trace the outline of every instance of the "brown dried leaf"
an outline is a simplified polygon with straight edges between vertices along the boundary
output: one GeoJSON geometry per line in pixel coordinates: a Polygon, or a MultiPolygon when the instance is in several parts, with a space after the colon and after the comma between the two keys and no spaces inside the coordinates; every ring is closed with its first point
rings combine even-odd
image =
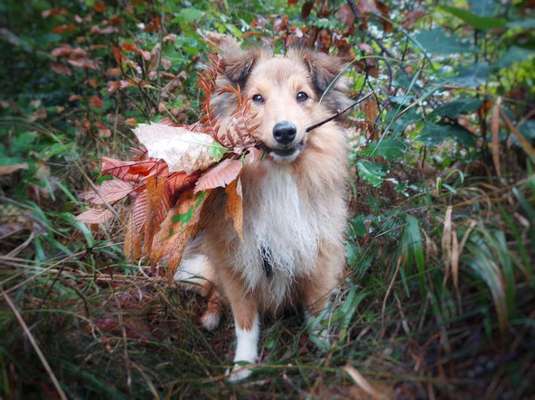
{"type": "Polygon", "coordinates": [[[0,165],[0,176],[5,175],[9,175],[19,170],[26,169],[28,169],[28,164],[26,163],[18,163],[16,164],[4,165],[0,165]]]}
{"type": "Polygon", "coordinates": [[[138,260],[141,256],[141,251],[142,237],[136,228],[135,223],[133,209],[129,214],[127,223],[123,249],[126,257],[129,261],[134,261],[138,260]]]}
{"type": "Polygon", "coordinates": [[[152,263],[157,263],[163,258],[167,258],[167,273],[169,278],[172,279],[181,260],[186,246],[190,239],[197,233],[199,222],[203,207],[210,195],[209,193],[196,196],[190,191],[181,196],[178,203],[168,214],[154,238],[152,251],[150,257],[152,263]],[[191,212],[191,217],[184,223],[177,219],[177,216],[187,214],[191,212]]]}
{"type": "Polygon", "coordinates": [[[101,224],[106,222],[112,218],[114,214],[110,210],[106,209],[102,209],[92,208],[82,213],[76,217],[77,220],[86,224],[101,224]]]}
{"type": "Polygon", "coordinates": [[[243,196],[242,191],[241,180],[238,178],[230,183],[225,190],[227,195],[226,207],[226,211],[232,220],[233,225],[241,240],[243,240],[243,196]]]}
{"type": "Polygon", "coordinates": [[[239,160],[226,159],[201,176],[197,182],[195,188],[195,193],[209,189],[220,187],[224,187],[237,178],[241,172],[242,166],[242,162],[239,160]]]}

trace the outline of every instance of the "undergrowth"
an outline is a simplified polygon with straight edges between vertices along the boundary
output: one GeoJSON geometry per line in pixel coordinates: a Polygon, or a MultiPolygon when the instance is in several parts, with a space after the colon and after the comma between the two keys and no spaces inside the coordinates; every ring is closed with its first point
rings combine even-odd
{"type": "MultiPolygon", "coordinates": [[[[533,14],[528,1],[383,2],[225,2],[123,1],[53,1],[18,2],[9,0],[0,4],[0,51],[6,56],[0,67],[0,292],[0,398],[59,398],[52,375],[68,398],[369,398],[527,398],[534,395],[535,326],[535,209],[533,79],[533,14]],[[132,126],[166,117],[182,124],[198,120],[200,97],[195,74],[205,62],[208,48],[201,35],[208,30],[230,34],[250,45],[269,42],[277,51],[299,43],[346,57],[354,97],[372,92],[373,96],[351,115],[348,125],[352,171],[350,206],[352,215],[347,232],[347,273],[331,314],[332,346],[325,352],[318,351],[306,333],[299,309],[263,321],[261,360],[251,381],[231,386],[224,378],[233,350],[233,325],[228,315],[215,333],[202,331],[198,320],[204,300],[169,283],[158,266],[128,263],[122,254],[123,226],[119,219],[103,227],[86,227],[73,217],[85,208],[77,194],[107,178],[97,175],[100,156],[124,156],[133,143],[132,126]]],[[[114,210],[123,217],[126,209],[121,205],[114,210]]]]}

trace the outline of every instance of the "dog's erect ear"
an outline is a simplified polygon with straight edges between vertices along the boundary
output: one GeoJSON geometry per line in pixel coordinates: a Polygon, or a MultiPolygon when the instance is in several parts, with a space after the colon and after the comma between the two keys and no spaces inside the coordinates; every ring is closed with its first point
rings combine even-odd
{"type": "Polygon", "coordinates": [[[341,58],[327,55],[328,54],[305,50],[291,52],[290,57],[300,57],[309,71],[313,86],[319,98],[323,97],[323,104],[333,112],[341,110],[349,105],[350,101],[347,95],[348,90],[347,79],[338,76],[344,67],[345,63],[341,58]],[[332,82],[336,79],[336,82],[332,82]]]}
{"type": "Polygon", "coordinates": [[[232,83],[243,87],[259,55],[259,50],[243,50],[235,39],[229,36],[213,33],[206,34],[206,39],[209,43],[218,48],[218,52],[223,64],[225,77],[232,83]]]}
{"type": "Polygon", "coordinates": [[[302,56],[305,63],[310,72],[313,83],[320,97],[325,91],[331,82],[335,79],[342,69],[344,64],[340,58],[328,55],[324,53],[309,51],[305,51],[302,56]]]}

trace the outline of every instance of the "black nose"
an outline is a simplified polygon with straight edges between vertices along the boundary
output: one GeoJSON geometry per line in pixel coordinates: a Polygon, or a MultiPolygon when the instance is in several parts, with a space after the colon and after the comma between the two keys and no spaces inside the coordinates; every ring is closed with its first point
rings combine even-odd
{"type": "Polygon", "coordinates": [[[276,123],[273,129],[273,135],[276,141],[281,144],[286,145],[290,144],[294,139],[296,135],[296,127],[293,123],[286,121],[283,121],[276,123]]]}

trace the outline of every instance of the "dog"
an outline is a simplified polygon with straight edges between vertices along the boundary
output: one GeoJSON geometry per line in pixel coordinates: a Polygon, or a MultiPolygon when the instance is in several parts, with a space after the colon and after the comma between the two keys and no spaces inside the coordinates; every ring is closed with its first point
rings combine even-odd
{"type": "MultiPolygon", "coordinates": [[[[242,50],[235,40],[226,37],[219,42],[223,71],[216,79],[216,87],[222,88],[230,84],[240,88],[242,94],[248,97],[259,124],[255,134],[267,154],[261,161],[244,166],[241,175],[243,198],[243,239],[239,237],[230,218],[225,213],[225,190],[215,194],[204,208],[201,220],[206,221],[199,236],[190,243],[175,277],[177,281],[198,285],[208,300],[207,309],[201,319],[203,326],[212,331],[220,322],[222,301],[229,304],[234,318],[236,338],[234,366],[228,379],[233,382],[249,377],[251,369],[243,363],[257,363],[261,313],[276,311],[290,304],[301,303],[309,320],[326,309],[331,292],[337,288],[345,267],[343,240],[347,217],[346,184],[348,173],[345,130],[334,120],[308,132],[305,128],[330,116],[348,104],[345,81],[338,76],[345,64],[338,58],[304,49],[292,49],[282,56],[278,56],[265,49],[242,50]]],[[[235,96],[217,90],[210,103],[220,121],[228,119],[236,108],[235,96]]]]}

